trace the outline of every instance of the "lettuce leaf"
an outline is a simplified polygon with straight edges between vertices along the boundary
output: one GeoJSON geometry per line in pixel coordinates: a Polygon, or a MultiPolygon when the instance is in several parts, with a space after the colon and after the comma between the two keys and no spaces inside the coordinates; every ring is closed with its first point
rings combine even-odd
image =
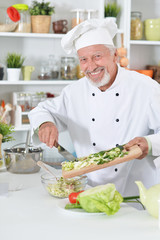
{"type": "Polygon", "coordinates": [[[112,215],[116,213],[120,208],[120,205],[123,200],[122,196],[121,195],[116,189],[114,184],[110,183],[109,184],[97,186],[87,190],[79,194],[77,200],[78,200],[81,207],[86,211],[92,213],[100,212],[104,212],[108,215],[112,215]]]}

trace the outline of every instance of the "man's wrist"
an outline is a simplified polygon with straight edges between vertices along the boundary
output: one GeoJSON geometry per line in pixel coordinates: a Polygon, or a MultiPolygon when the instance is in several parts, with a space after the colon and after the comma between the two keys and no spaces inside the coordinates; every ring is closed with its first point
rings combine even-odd
{"type": "Polygon", "coordinates": [[[152,155],[152,145],[150,139],[147,137],[143,137],[147,140],[148,146],[148,155],[152,155]]]}

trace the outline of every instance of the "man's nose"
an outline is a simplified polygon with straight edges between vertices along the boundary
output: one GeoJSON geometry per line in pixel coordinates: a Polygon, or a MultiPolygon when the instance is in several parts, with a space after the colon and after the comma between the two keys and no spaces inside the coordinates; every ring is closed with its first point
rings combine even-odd
{"type": "Polygon", "coordinates": [[[93,60],[89,60],[88,62],[88,66],[87,70],[90,71],[94,71],[97,67],[97,66],[93,60]]]}

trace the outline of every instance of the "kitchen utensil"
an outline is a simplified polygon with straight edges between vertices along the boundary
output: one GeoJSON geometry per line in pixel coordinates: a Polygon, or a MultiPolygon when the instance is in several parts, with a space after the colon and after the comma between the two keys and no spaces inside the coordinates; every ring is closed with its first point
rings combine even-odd
{"type": "Polygon", "coordinates": [[[24,174],[31,173],[39,172],[40,168],[37,164],[37,160],[38,161],[43,159],[43,150],[40,148],[29,147],[28,151],[29,152],[25,153],[25,148],[15,148],[16,144],[14,147],[5,149],[3,150],[4,152],[4,160],[7,171],[14,173],[24,174]]]}
{"type": "Polygon", "coordinates": [[[36,69],[35,68],[34,66],[22,66],[21,70],[22,70],[23,81],[24,79],[26,81],[31,80],[31,76],[32,72],[36,69]]]}
{"type": "Polygon", "coordinates": [[[132,146],[128,152],[129,152],[127,156],[126,154],[124,157],[115,158],[114,160],[107,163],[102,164],[98,165],[93,164],[89,166],[79,169],[75,169],[68,171],[66,171],[62,170],[62,176],[65,178],[70,178],[94,171],[108,167],[125,162],[129,161],[130,160],[138,158],[142,153],[142,151],[137,145],[133,145],[135,146],[132,146]]]}
{"type": "Polygon", "coordinates": [[[159,209],[160,193],[160,184],[157,184],[153,186],[148,189],[146,189],[141,181],[135,181],[139,189],[140,197],[140,199],[142,203],[146,208],[149,214],[156,218],[158,218],[159,214],[159,209]]]}
{"type": "Polygon", "coordinates": [[[58,147],[56,148],[58,148],[58,152],[67,160],[71,161],[75,161],[78,159],[75,157],[63,147],[59,144],[58,143],[58,147]]]}
{"type": "Polygon", "coordinates": [[[5,110],[1,118],[1,121],[3,121],[7,113],[12,110],[12,105],[8,103],[5,105],[5,110]]]}
{"type": "Polygon", "coordinates": [[[55,174],[51,171],[49,169],[46,164],[41,161],[38,161],[37,164],[39,167],[43,168],[46,172],[50,174],[54,177],[55,177],[58,182],[58,179],[55,174]]]}
{"type": "Polygon", "coordinates": [[[125,34],[121,33],[121,47],[117,49],[118,55],[120,57],[126,57],[127,55],[127,50],[124,46],[124,35],[125,34]]]}

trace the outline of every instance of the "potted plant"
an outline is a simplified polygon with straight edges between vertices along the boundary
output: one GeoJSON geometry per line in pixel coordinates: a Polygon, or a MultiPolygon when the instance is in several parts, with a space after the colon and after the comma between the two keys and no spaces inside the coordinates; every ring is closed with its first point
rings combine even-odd
{"type": "Polygon", "coordinates": [[[105,4],[104,11],[104,15],[105,17],[109,17],[113,19],[114,19],[115,22],[118,15],[119,14],[121,9],[120,6],[118,6],[116,2],[107,2],[109,3],[105,4]]]}
{"type": "Polygon", "coordinates": [[[18,81],[20,76],[21,68],[25,59],[21,54],[12,53],[8,53],[7,57],[6,58],[7,71],[7,75],[8,81],[18,81]]]}
{"type": "Polygon", "coordinates": [[[51,16],[54,12],[54,6],[50,6],[50,2],[44,2],[44,0],[42,0],[42,2],[41,3],[37,1],[33,1],[32,4],[32,5],[29,9],[29,11],[31,15],[31,22],[32,32],[35,33],[49,33],[51,22],[51,16]]]}
{"type": "Polygon", "coordinates": [[[1,122],[0,120],[0,168],[2,168],[4,163],[1,150],[1,145],[2,143],[14,140],[14,139],[11,135],[14,131],[14,127],[11,125],[9,125],[4,122],[1,122]]]}

